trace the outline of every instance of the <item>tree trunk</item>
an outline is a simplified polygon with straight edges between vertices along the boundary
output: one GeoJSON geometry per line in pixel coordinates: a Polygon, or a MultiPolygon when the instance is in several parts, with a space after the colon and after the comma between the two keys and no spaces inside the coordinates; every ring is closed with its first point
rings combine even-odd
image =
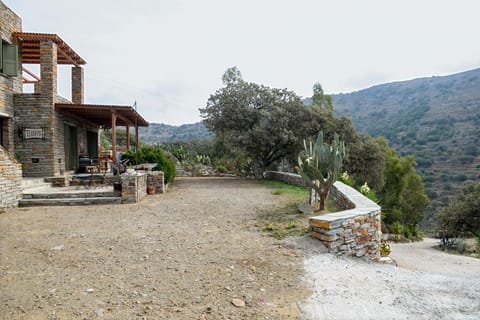
{"type": "Polygon", "coordinates": [[[264,178],[263,176],[264,170],[259,164],[254,162],[252,165],[253,174],[255,179],[258,180],[260,180],[264,178]]]}
{"type": "Polygon", "coordinates": [[[327,193],[321,192],[323,193],[319,193],[320,199],[320,206],[319,210],[322,211],[326,210],[325,209],[325,203],[328,193],[327,191],[327,193]]]}

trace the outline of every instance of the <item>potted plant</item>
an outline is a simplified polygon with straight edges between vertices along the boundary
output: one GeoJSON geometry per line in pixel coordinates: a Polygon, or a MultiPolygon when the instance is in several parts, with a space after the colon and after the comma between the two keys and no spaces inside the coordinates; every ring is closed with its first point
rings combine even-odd
{"type": "Polygon", "coordinates": [[[156,193],[156,186],[152,184],[151,184],[147,186],[147,193],[150,195],[152,195],[156,193]]]}

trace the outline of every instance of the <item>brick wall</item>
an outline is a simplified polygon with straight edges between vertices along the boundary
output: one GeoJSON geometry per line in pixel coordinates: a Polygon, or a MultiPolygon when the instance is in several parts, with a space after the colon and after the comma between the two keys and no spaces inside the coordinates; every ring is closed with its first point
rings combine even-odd
{"type": "MultiPolygon", "coordinates": [[[[330,190],[330,195],[336,202],[339,208],[345,209],[343,211],[316,216],[310,218],[308,230],[313,237],[318,239],[333,253],[361,257],[365,256],[373,260],[378,260],[380,256],[379,248],[381,239],[381,207],[366,197],[356,190],[342,183],[337,181],[330,190]]],[[[267,172],[266,177],[268,179],[276,180],[299,186],[306,186],[299,175],[289,173],[275,172],[267,172]]]]}
{"type": "Polygon", "coordinates": [[[7,152],[4,148],[0,146],[0,208],[16,207],[18,203],[22,196],[22,172],[21,165],[16,162],[12,155],[7,152]]]}

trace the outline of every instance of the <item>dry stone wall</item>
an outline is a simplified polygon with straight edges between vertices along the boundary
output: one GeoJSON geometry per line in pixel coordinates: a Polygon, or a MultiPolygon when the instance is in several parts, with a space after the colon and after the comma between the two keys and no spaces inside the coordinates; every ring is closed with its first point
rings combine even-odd
{"type": "MultiPolygon", "coordinates": [[[[310,218],[308,230],[313,237],[318,239],[333,253],[344,255],[349,255],[359,257],[367,257],[373,260],[378,260],[380,256],[381,226],[381,207],[374,202],[367,198],[355,189],[337,181],[333,186],[330,192],[330,196],[336,201],[338,206],[345,210],[338,212],[315,216],[310,218]]],[[[266,178],[282,181],[294,185],[305,186],[300,176],[295,174],[276,172],[267,172],[266,178]]]]}
{"type": "Polygon", "coordinates": [[[5,208],[14,207],[18,206],[18,202],[22,196],[22,173],[21,164],[18,164],[10,154],[0,145],[0,208],[5,208]]]}

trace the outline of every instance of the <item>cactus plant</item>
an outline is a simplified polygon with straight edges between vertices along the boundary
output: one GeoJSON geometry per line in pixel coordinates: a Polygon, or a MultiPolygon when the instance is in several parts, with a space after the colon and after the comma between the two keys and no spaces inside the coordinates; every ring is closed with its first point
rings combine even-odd
{"type": "Polygon", "coordinates": [[[331,187],[336,180],[339,174],[343,159],[345,156],[345,149],[344,142],[340,140],[337,133],[334,134],[334,138],[331,145],[323,141],[323,132],[319,132],[315,145],[310,141],[309,146],[304,140],[304,151],[298,156],[298,165],[297,170],[306,184],[311,190],[310,205],[315,208],[319,197],[319,211],[325,210],[325,203],[331,187]]]}

